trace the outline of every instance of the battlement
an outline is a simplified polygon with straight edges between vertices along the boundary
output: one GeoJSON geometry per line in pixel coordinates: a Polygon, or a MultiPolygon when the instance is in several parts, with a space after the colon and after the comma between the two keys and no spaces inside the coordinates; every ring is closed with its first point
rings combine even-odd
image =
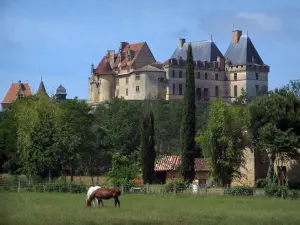
{"type": "MultiPolygon", "coordinates": [[[[203,61],[197,60],[198,61],[194,61],[194,65],[195,69],[199,69],[218,70],[223,70],[221,69],[222,67],[221,62],[215,61],[211,62],[207,61],[203,61]]],[[[164,67],[181,68],[185,68],[186,66],[186,60],[184,60],[181,58],[177,59],[175,58],[171,58],[164,62],[164,67]]]]}

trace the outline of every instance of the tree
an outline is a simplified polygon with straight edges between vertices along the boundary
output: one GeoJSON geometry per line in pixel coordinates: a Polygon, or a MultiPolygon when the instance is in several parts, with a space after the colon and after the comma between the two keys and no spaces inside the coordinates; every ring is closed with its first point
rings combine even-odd
{"type": "Polygon", "coordinates": [[[141,163],[144,183],[149,183],[150,185],[153,181],[154,171],[154,167],[156,155],[155,149],[154,132],[154,117],[150,104],[149,100],[144,101],[144,111],[141,120],[141,127],[140,129],[141,133],[140,137],[141,137],[140,151],[141,157],[141,163]]]}
{"type": "Polygon", "coordinates": [[[289,84],[284,87],[289,91],[293,92],[296,96],[298,98],[300,98],[300,79],[298,80],[291,80],[289,84]]]}
{"type": "Polygon", "coordinates": [[[195,175],[194,165],[195,163],[195,140],[196,120],[195,113],[196,109],[195,100],[195,86],[194,69],[194,65],[192,48],[190,43],[187,50],[187,57],[186,61],[187,67],[186,71],[185,84],[184,99],[182,113],[182,117],[180,133],[181,158],[181,173],[185,181],[190,182],[194,179],[195,175]]]}
{"type": "Polygon", "coordinates": [[[232,178],[240,175],[240,166],[244,163],[243,151],[247,145],[245,132],[246,128],[246,114],[241,107],[233,105],[229,105],[221,99],[217,99],[210,107],[208,126],[206,131],[202,132],[196,139],[204,151],[204,155],[210,167],[212,177],[215,178],[218,183],[223,186],[231,183],[232,178]]]}
{"type": "Polygon", "coordinates": [[[94,121],[94,115],[90,112],[92,110],[88,104],[80,101],[76,98],[71,100],[59,102],[58,105],[60,110],[57,114],[56,131],[55,136],[56,144],[55,148],[59,150],[59,156],[61,168],[64,175],[64,177],[68,171],[71,176],[71,182],[73,181],[73,177],[76,167],[82,163],[82,160],[85,154],[93,148],[94,135],[92,131],[92,125],[94,121]]]}
{"type": "Polygon", "coordinates": [[[274,172],[274,163],[276,158],[283,158],[286,160],[299,159],[299,153],[300,121],[300,101],[296,96],[294,92],[292,92],[285,88],[281,88],[270,92],[269,95],[260,96],[254,99],[249,106],[249,109],[251,117],[251,129],[253,142],[254,146],[261,149],[261,151],[268,155],[269,161],[269,166],[267,176],[269,186],[272,184],[274,172]]]}
{"type": "Polygon", "coordinates": [[[134,155],[138,150],[140,139],[140,133],[139,129],[141,110],[141,103],[132,103],[127,101],[123,99],[116,98],[111,101],[103,103],[98,105],[95,112],[96,122],[103,135],[102,139],[102,143],[108,155],[111,157],[114,153],[119,152],[124,155],[129,156],[134,155]]]}
{"type": "Polygon", "coordinates": [[[132,185],[137,174],[137,168],[136,164],[131,162],[127,156],[122,155],[119,153],[114,153],[112,159],[112,166],[109,172],[108,173],[108,181],[109,181],[115,186],[119,187],[122,185],[132,185]]]}
{"type": "Polygon", "coordinates": [[[32,175],[40,175],[47,174],[57,166],[57,155],[54,148],[54,132],[55,114],[57,111],[56,105],[48,99],[41,97],[31,96],[15,102],[11,107],[16,126],[16,141],[15,148],[22,166],[23,172],[27,175],[30,183],[32,175]]]}

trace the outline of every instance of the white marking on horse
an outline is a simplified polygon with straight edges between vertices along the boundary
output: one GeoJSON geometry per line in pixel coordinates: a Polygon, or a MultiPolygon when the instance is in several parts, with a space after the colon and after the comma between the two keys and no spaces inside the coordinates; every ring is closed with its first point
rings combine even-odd
{"type": "MultiPolygon", "coordinates": [[[[96,190],[102,187],[98,186],[91,186],[88,190],[87,195],[87,199],[85,200],[88,200],[91,194],[96,190]]],[[[94,206],[96,206],[95,204],[95,200],[97,205],[98,201],[97,198],[92,201],[92,202],[94,206]]]]}

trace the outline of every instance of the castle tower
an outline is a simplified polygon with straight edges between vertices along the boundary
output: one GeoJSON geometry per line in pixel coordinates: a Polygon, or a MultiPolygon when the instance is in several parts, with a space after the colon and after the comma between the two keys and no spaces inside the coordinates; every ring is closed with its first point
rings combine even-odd
{"type": "Polygon", "coordinates": [[[91,103],[102,102],[108,100],[108,101],[114,98],[115,96],[115,73],[112,69],[110,65],[110,63],[106,56],[104,56],[97,68],[92,71],[92,75],[89,79],[89,100],[91,103]]]}
{"type": "Polygon", "coordinates": [[[225,54],[226,61],[225,62],[225,70],[228,75],[230,95],[230,100],[233,101],[241,94],[241,90],[244,89],[250,98],[254,97],[262,91],[267,91],[268,87],[268,80],[269,66],[264,63],[250,39],[247,34],[243,35],[241,30],[232,31],[232,40],[225,54]]]}
{"type": "Polygon", "coordinates": [[[41,78],[41,81],[37,92],[36,95],[40,97],[44,97],[49,99],[49,95],[47,93],[43,82],[41,78]]]}
{"type": "Polygon", "coordinates": [[[57,91],[56,89],[55,99],[60,100],[66,100],[67,93],[65,88],[61,85],[57,88],[57,91]]]}

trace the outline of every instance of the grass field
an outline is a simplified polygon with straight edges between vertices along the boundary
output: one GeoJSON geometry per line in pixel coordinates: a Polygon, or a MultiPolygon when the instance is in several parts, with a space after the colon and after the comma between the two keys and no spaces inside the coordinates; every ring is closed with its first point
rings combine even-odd
{"type": "Polygon", "coordinates": [[[190,196],[169,196],[125,195],[120,197],[121,204],[121,208],[114,209],[113,200],[108,200],[104,201],[104,208],[94,208],[88,209],[85,205],[85,194],[43,193],[18,193],[2,192],[0,195],[0,225],[53,225],[68,224],[77,225],[82,224],[89,225],[132,224],[148,225],[153,224],[201,224],[210,225],[214,224],[219,225],[239,225],[248,224],[255,225],[262,224],[266,225],[270,224],[274,225],[281,224],[299,224],[300,218],[299,207],[300,209],[300,200],[294,200],[269,199],[264,197],[243,197],[209,196],[196,197],[190,196]]]}

